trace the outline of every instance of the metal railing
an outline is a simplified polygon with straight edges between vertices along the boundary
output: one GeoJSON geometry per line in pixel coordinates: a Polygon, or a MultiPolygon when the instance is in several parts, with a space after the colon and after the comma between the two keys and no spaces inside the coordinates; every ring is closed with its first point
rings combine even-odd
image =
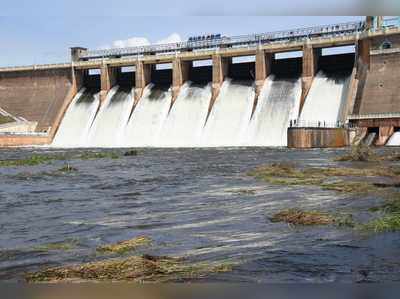
{"type": "Polygon", "coordinates": [[[400,118],[400,112],[393,112],[389,113],[374,113],[370,114],[350,115],[348,116],[348,120],[355,120],[374,119],[381,119],[396,118],[400,118]]]}
{"type": "Polygon", "coordinates": [[[7,135],[16,136],[40,136],[45,137],[49,136],[49,134],[45,132],[0,132],[0,136],[5,136],[3,135],[9,136],[7,135]]]}
{"type": "Polygon", "coordinates": [[[99,50],[91,50],[81,55],[80,59],[91,59],[111,57],[133,56],[151,54],[155,54],[167,52],[208,49],[230,47],[251,46],[255,46],[268,43],[278,43],[303,40],[315,37],[333,37],[350,35],[363,31],[365,27],[365,23],[361,21],[359,22],[350,22],[330,25],[318,26],[265,33],[235,36],[229,37],[223,37],[216,39],[209,39],[198,41],[186,41],[175,43],[163,44],[135,47],[119,48],[99,50]]]}
{"type": "Polygon", "coordinates": [[[342,121],[331,122],[320,120],[322,121],[314,120],[309,120],[292,119],[289,123],[289,127],[292,128],[348,128],[349,124],[341,122],[342,121]]]}
{"type": "Polygon", "coordinates": [[[385,28],[387,28],[400,27],[400,17],[395,17],[397,18],[384,19],[383,22],[382,26],[385,28]]]}

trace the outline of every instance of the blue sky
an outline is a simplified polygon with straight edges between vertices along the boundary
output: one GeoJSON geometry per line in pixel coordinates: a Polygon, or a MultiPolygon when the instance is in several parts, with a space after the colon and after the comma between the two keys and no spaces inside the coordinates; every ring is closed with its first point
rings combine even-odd
{"type": "Polygon", "coordinates": [[[234,35],[258,32],[265,32],[299,27],[350,21],[363,19],[363,17],[335,16],[314,17],[310,16],[283,17],[273,16],[225,16],[221,17],[209,16],[100,16],[93,17],[71,16],[55,16],[39,17],[29,16],[10,16],[0,17],[0,66],[6,66],[60,62],[69,61],[69,46],[82,46],[94,49],[106,45],[112,45],[113,41],[137,37],[144,37],[153,43],[165,38],[174,33],[178,33],[183,40],[192,35],[208,33],[221,33],[227,35],[234,35]]]}

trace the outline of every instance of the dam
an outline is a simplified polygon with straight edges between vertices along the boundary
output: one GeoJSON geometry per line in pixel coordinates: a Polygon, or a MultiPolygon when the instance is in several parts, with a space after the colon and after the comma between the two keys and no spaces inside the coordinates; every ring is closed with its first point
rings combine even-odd
{"type": "Polygon", "coordinates": [[[81,47],[71,47],[71,63],[0,68],[0,146],[43,145],[62,148],[87,147],[215,147],[250,146],[327,147],[349,146],[354,140],[380,146],[400,146],[400,26],[398,18],[367,17],[365,21],[355,22],[232,37],[209,35],[171,44],[101,50],[91,50],[81,47]]]}

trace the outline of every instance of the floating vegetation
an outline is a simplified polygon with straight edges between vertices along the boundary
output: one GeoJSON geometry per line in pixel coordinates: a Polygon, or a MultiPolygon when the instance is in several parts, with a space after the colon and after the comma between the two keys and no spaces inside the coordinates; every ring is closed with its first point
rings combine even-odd
{"type": "Polygon", "coordinates": [[[337,167],[315,168],[316,167],[306,168],[299,168],[290,163],[272,163],[272,164],[259,167],[249,172],[248,175],[258,178],[272,184],[292,186],[290,185],[314,185],[319,186],[323,189],[351,193],[359,193],[378,192],[383,187],[391,188],[396,186],[396,182],[393,185],[383,186],[376,182],[360,181],[352,181],[340,179],[331,182],[332,178],[338,177],[357,177],[361,178],[368,177],[385,177],[399,179],[400,172],[398,168],[392,167],[377,166],[372,168],[359,168],[337,167]]]}
{"type": "Polygon", "coordinates": [[[117,153],[113,152],[94,152],[88,151],[83,153],[78,156],[78,159],[86,160],[99,159],[107,159],[105,158],[112,159],[119,159],[119,155],[117,153]]]}
{"type": "Polygon", "coordinates": [[[144,236],[140,236],[129,240],[122,241],[114,244],[111,244],[100,246],[96,249],[98,252],[105,253],[115,253],[122,254],[137,249],[138,247],[150,245],[152,241],[149,237],[144,236]]]}
{"type": "Polygon", "coordinates": [[[120,281],[143,282],[162,282],[188,280],[202,278],[214,273],[228,272],[232,270],[232,264],[224,263],[185,263],[184,259],[162,256],[158,257],[156,256],[144,255],[142,256],[133,256],[122,259],[111,259],[78,265],[46,269],[38,272],[27,274],[25,278],[29,282],[48,282],[71,281],[120,281]]]}
{"type": "Polygon", "coordinates": [[[256,194],[256,191],[252,189],[232,189],[228,191],[228,192],[239,195],[252,195],[256,194]]]}
{"type": "Polygon", "coordinates": [[[365,194],[371,192],[378,192],[379,188],[372,183],[367,182],[363,181],[346,181],[340,180],[334,182],[328,183],[324,183],[320,185],[322,189],[327,190],[346,193],[365,194]]]}
{"type": "Polygon", "coordinates": [[[63,172],[76,172],[78,169],[74,167],[67,163],[68,164],[66,164],[62,167],[59,169],[58,170],[58,171],[63,172]]]}
{"type": "Polygon", "coordinates": [[[124,156],[136,156],[138,155],[138,151],[136,150],[128,150],[130,151],[126,151],[124,154],[124,156]]]}
{"type": "Polygon", "coordinates": [[[79,243],[77,239],[67,239],[67,240],[60,242],[56,242],[44,244],[40,245],[35,247],[36,250],[43,251],[66,251],[74,249],[77,247],[78,247],[79,243]]]}
{"type": "Polygon", "coordinates": [[[270,218],[271,222],[283,222],[295,225],[325,225],[334,223],[334,218],[328,214],[316,211],[306,211],[299,209],[294,208],[290,209],[284,210],[275,214],[270,218]]]}
{"type": "Polygon", "coordinates": [[[281,211],[273,215],[270,219],[271,222],[283,222],[295,225],[302,225],[306,226],[311,225],[325,225],[334,224],[339,226],[354,227],[354,222],[351,214],[341,215],[334,216],[324,212],[316,211],[309,211],[303,210],[296,208],[292,208],[281,211]]]}
{"type": "Polygon", "coordinates": [[[27,158],[17,159],[12,159],[0,160],[0,167],[4,167],[23,166],[33,166],[41,164],[48,163],[55,160],[65,160],[65,156],[59,155],[40,155],[34,154],[27,158]]]}

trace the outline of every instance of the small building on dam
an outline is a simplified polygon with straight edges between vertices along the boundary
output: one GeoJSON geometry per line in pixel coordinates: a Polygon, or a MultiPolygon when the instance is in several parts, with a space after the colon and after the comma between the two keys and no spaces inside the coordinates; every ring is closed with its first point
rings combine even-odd
{"type": "Polygon", "coordinates": [[[342,147],[358,142],[379,146],[389,145],[400,146],[400,23],[398,18],[367,17],[365,21],[345,23],[234,37],[228,37],[218,34],[190,38],[180,43],[92,51],[82,47],[71,47],[71,62],[66,63],[0,68],[0,146],[48,145],[58,147],[196,147],[239,146],[286,146],[296,148],[329,147],[342,147]]]}

